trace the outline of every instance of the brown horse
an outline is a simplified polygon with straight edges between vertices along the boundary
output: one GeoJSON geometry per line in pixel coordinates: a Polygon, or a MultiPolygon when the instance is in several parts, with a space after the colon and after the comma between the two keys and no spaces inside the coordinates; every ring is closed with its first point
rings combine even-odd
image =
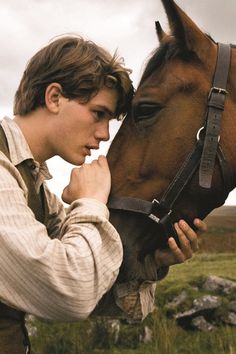
{"type": "MultiPolygon", "coordinates": [[[[158,247],[166,247],[166,239],[171,231],[168,225],[181,218],[192,224],[193,218],[198,217],[202,219],[215,208],[223,204],[229,193],[236,185],[236,125],[234,121],[236,116],[236,48],[232,47],[230,53],[230,66],[228,76],[226,88],[212,87],[217,60],[218,46],[216,42],[200,30],[184,12],[171,0],[162,0],[168,19],[171,30],[170,34],[165,34],[158,22],[157,29],[160,45],[149,60],[134,97],[130,114],[126,117],[109,150],[108,157],[112,175],[112,197],[131,197],[131,199],[121,199],[119,206],[111,204],[111,221],[120,233],[124,247],[124,261],[119,275],[118,282],[136,279],[145,280],[154,278],[149,271],[146,260],[158,247]],[[206,138],[211,142],[216,136],[208,137],[206,115],[210,110],[216,119],[221,115],[220,143],[210,148],[211,162],[208,149],[203,162],[202,153],[206,138]],[[196,163],[184,162],[195,145],[197,134],[200,128],[206,126],[198,136],[200,156],[196,163]],[[173,195],[176,185],[168,187],[176,175],[180,175],[178,182],[182,187],[173,195]],[[155,199],[162,200],[169,187],[171,191],[160,207],[158,202],[150,203],[155,199]],[[183,163],[190,165],[189,169],[178,172],[183,163]],[[210,164],[215,168],[213,173],[206,171],[210,164]],[[164,219],[168,219],[167,233],[164,233],[165,226],[164,219]],[[213,149],[221,152],[215,158],[213,149]],[[220,102],[214,101],[219,96],[220,102]],[[144,202],[143,208],[138,207],[144,202]],[[148,209],[147,213],[142,209],[148,209]],[[153,210],[157,209],[157,215],[153,210]]],[[[224,52],[220,60],[224,62],[224,52]]],[[[214,129],[219,130],[219,123],[214,129]]]]}

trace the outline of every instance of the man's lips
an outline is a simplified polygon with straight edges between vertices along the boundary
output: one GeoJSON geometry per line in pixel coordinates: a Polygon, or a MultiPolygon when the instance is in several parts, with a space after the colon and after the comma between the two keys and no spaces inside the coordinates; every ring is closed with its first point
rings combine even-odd
{"type": "Polygon", "coordinates": [[[96,145],[88,145],[86,146],[85,147],[86,155],[91,156],[91,150],[95,150],[99,149],[99,146],[98,145],[94,146],[96,145]]]}

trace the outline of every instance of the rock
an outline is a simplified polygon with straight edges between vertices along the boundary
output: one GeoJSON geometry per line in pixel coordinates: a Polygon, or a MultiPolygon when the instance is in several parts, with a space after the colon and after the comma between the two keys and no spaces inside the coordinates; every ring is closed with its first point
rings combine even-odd
{"type": "Polygon", "coordinates": [[[193,300],[192,305],[188,306],[190,302],[187,291],[183,290],[169,302],[165,306],[168,313],[174,318],[179,325],[185,329],[197,329],[203,331],[213,331],[217,326],[226,325],[236,326],[236,302],[234,294],[236,293],[236,282],[216,276],[209,276],[198,288],[198,292],[209,292],[209,294],[197,298],[193,300]],[[176,309],[180,305],[188,310],[176,313],[176,309]],[[172,315],[170,310],[175,310],[175,311],[172,311],[172,315]]]}
{"type": "Polygon", "coordinates": [[[227,324],[232,325],[236,325],[236,313],[232,312],[229,312],[227,318],[226,318],[222,321],[225,322],[227,324]]]}
{"type": "Polygon", "coordinates": [[[220,298],[216,296],[207,295],[200,298],[198,298],[193,301],[193,305],[194,309],[198,311],[205,310],[209,310],[219,308],[222,302],[220,298]]]}
{"type": "Polygon", "coordinates": [[[220,298],[216,296],[207,295],[200,298],[195,299],[193,302],[193,308],[185,312],[176,314],[175,317],[177,319],[185,317],[192,317],[197,314],[198,314],[203,311],[212,310],[213,310],[217,308],[221,305],[222,302],[220,298]]]}
{"type": "Polygon", "coordinates": [[[182,313],[177,313],[174,317],[179,324],[180,325],[185,328],[190,328],[192,327],[193,319],[200,316],[203,317],[209,317],[212,312],[220,306],[222,302],[220,298],[216,296],[207,295],[200,298],[195,299],[193,302],[193,307],[189,310],[182,313]]]}
{"type": "Polygon", "coordinates": [[[216,327],[207,321],[206,320],[203,316],[200,316],[193,318],[192,322],[191,322],[193,327],[198,329],[199,330],[206,332],[212,331],[216,329],[216,327]]]}
{"type": "Polygon", "coordinates": [[[229,304],[229,309],[234,312],[236,313],[236,301],[231,301],[229,304]]]}
{"type": "Polygon", "coordinates": [[[107,320],[107,328],[109,335],[113,340],[115,344],[116,344],[119,338],[120,330],[120,320],[112,319],[111,320],[107,320]]]}
{"type": "Polygon", "coordinates": [[[37,335],[37,328],[34,323],[35,319],[36,318],[32,315],[27,315],[26,318],[26,325],[28,332],[29,337],[32,337],[37,335]]]}
{"type": "Polygon", "coordinates": [[[222,292],[226,294],[230,294],[234,292],[236,292],[236,282],[225,279],[215,276],[209,276],[206,281],[203,285],[203,289],[209,291],[215,291],[222,292]]]}
{"type": "Polygon", "coordinates": [[[175,308],[177,307],[184,302],[187,298],[187,293],[185,290],[183,291],[171,301],[166,304],[166,307],[169,308],[175,308]]]}
{"type": "Polygon", "coordinates": [[[140,334],[139,338],[140,342],[147,343],[152,341],[153,332],[148,326],[144,326],[143,332],[144,333],[140,334]]]}
{"type": "Polygon", "coordinates": [[[198,312],[196,309],[191,309],[181,313],[177,313],[174,317],[178,322],[184,322],[186,318],[187,322],[193,318],[193,317],[197,316],[198,312]]]}

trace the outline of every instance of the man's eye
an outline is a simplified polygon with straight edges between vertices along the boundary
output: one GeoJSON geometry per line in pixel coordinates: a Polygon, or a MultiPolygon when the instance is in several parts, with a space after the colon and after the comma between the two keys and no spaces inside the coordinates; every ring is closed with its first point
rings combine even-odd
{"type": "Polygon", "coordinates": [[[104,119],[106,115],[107,114],[103,111],[97,111],[99,110],[95,111],[94,112],[95,118],[98,120],[104,119]]]}

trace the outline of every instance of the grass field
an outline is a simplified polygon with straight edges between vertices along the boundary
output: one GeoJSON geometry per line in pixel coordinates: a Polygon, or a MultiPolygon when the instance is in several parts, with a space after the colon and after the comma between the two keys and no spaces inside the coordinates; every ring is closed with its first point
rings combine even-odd
{"type": "Polygon", "coordinates": [[[37,323],[38,331],[38,337],[32,338],[33,350],[33,354],[88,354],[92,353],[105,354],[194,354],[236,354],[236,328],[225,326],[211,333],[204,333],[196,331],[186,331],[177,326],[174,320],[168,319],[162,311],[162,304],[164,300],[182,289],[188,287],[190,283],[208,275],[215,275],[228,278],[236,281],[236,258],[234,252],[210,254],[201,253],[197,255],[191,260],[186,263],[171,268],[168,277],[159,283],[157,289],[157,310],[141,324],[137,325],[129,325],[125,324],[121,326],[120,336],[116,346],[112,341],[107,332],[103,319],[99,320],[95,323],[95,327],[91,327],[91,321],[80,322],[72,325],[68,324],[50,323],[37,323]],[[139,339],[140,332],[145,325],[149,326],[153,333],[153,341],[147,344],[140,344],[139,339]]]}
{"type": "Polygon", "coordinates": [[[32,324],[37,327],[37,336],[31,337],[32,347],[32,354],[150,354],[236,354],[236,327],[222,326],[213,332],[187,331],[177,326],[174,320],[168,318],[163,310],[163,305],[166,300],[184,289],[188,289],[190,285],[209,275],[215,275],[236,281],[236,228],[235,207],[226,207],[218,209],[206,219],[210,229],[200,237],[200,250],[193,258],[185,263],[171,267],[168,276],[158,284],[156,294],[157,310],[140,324],[134,325],[121,324],[119,339],[114,346],[114,339],[108,332],[105,319],[88,320],[74,324],[41,322],[36,321],[32,324]],[[140,342],[140,334],[143,330],[146,325],[153,331],[152,341],[146,344],[140,342]]]}

